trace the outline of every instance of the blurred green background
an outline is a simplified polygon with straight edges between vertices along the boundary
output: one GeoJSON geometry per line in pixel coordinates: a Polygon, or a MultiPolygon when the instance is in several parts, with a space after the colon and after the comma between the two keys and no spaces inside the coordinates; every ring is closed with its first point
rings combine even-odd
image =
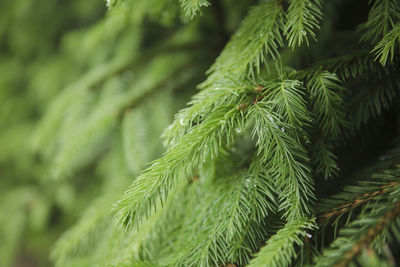
{"type": "MultiPolygon", "coordinates": [[[[78,229],[72,239],[61,240],[53,258],[62,267],[64,258],[75,253],[75,248],[90,239],[91,225],[86,229],[85,224],[94,225],[104,217],[108,227],[112,229],[111,216],[105,215],[145,164],[161,154],[163,150],[160,135],[173,118],[174,113],[185,105],[205,76],[205,72],[226,42],[227,37],[221,36],[220,28],[214,26],[220,18],[213,13],[204,15],[185,24],[178,4],[171,1],[130,1],[109,11],[105,0],[0,0],[0,267],[17,266],[52,266],[51,251],[57,239],[84,216],[82,237],[78,229]],[[95,198],[100,203],[103,210],[98,210],[95,198]]],[[[232,6],[226,17],[225,28],[228,34],[235,29],[250,3],[245,2],[232,6]]],[[[226,0],[224,4],[231,5],[234,0],[226,0]]],[[[98,240],[106,241],[100,234],[98,240]]]]}
{"type": "Polygon", "coordinates": [[[54,1],[44,0],[31,1],[21,0],[0,0],[0,185],[0,266],[50,266],[48,255],[51,246],[59,235],[74,221],[87,201],[92,198],[93,186],[79,185],[75,183],[54,183],[45,181],[46,165],[33,149],[32,135],[41,116],[45,111],[54,97],[69,83],[78,77],[84,71],[107,57],[107,44],[113,40],[104,40],[100,33],[82,38],[90,28],[99,23],[106,14],[106,3],[99,0],[71,1],[59,0],[54,1]],[[91,49],[100,44],[99,49],[91,49]],[[81,54],[88,54],[84,58],[81,54]]]}
{"type": "Polygon", "coordinates": [[[38,121],[58,93],[67,85],[79,79],[81,74],[108,60],[114,56],[120,37],[117,29],[110,27],[109,32],[103,25],[106,14],[106,2],[99,0],[71,1],[60,0],[56,1],[43,0],[29,1],[1,0],[0,5],[0,178],[0,266],[49,266],[48,254],[51,246],[60,234],[74,222],[82,209],[97,192],[95,182],[78,178],[72,181],[54,183],[43,178],[48,177],[45,157],[37,155],[36,150],[44,151],[45,147],[35,148],[32,133],[36,130],[38,121]]]}

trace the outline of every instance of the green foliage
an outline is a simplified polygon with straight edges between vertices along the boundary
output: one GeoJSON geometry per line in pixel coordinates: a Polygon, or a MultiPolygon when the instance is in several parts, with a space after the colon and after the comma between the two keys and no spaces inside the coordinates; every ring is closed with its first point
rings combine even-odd
{"type": "Polygon", "coordinates": [[[319,22],[322,18],[321,5],[322,7],[322,1],[318,0],[291,0],[287,15],[287,22],[285,26],[285,32],[287,36],[288,42],[288,46],[293,48],[302,44],[303,40],[309,45],[309,43],[307,35],[314,39],[317,37],[313,30],[319,29],[319,22]]]}
{"type": "Polygon", "coordinates": [[[369,2],[373,4],[368,15],[368,20],[360,26],[360,30],[365,32],[361,40],[370,41],[376,43],[392,30],[394,26],[400,18],[400,9],[399,4],[397,0],[370,0],[369,2]]]}
{"type": "Polygon", "coordinates": [[[248,262],[252,251],[256,250],[266,234],[260,228],[264,223],[266,217],[276,210],[276,196],[273,194],[271,185],[266,180],[265,173],[260,172],[259,166],[252,166],[249,170],[233,176],[219,184],[213,184],[214,189],[207,187],[205,192],[208,197],[203,200],[200,207],[201,210],[195,210],[192,216],[199,212],[205,216],[189,218],[183,227],[187,229],[182,236],[194,236],[182,244],[178,244],[182,247],[178,261],[171,265],[195,266],[204,266],[215,265],[222,261],[224,262],[228,261],[242,263],[248,262]],[[193,230],[197,233],[196,235],[190,234],[193,230]]]}
{"type": "Polygon", "coordinates": [[[310,235],[306,232],[315,229],[315,225],[312,220],[296,219],[288,223],[274,235],[270,238],[264,247],[257,253],[255,257],[248,266],[254,267],[261,266],[288,266],[296,255],[294,245],[302,246],[304,238],[310,235]]]}
{"type": "Polygon", "coordinates": [[[397,48],[398,44],[400,41],[400,22],[393,27],[393,28],[390,32],[386,34],[383,38],[376,46],[372,52],[375,52],[376,56],[376,57],[383,66],[387,63],[389,57],[390,55],[390,60],[392,63],[395,55],[395,49],[397,48]]]}
{"type": "Polygon", "coordinates": [[[323,138],[321,138],[315,142],[312,153],[312,158],[315,165],[315,171],[317,175],[322,175],[326,179],[327,179],[338,174],[339,168],[337,162],[337,158],[333,152],[333,146],[325,141],[323,138]]]}
{"type": "Polygon", "coordinates": [[[307,164],[309,160],[304,145],[305,142],[309,142],[306,133],[300,128],[310,123],[310,117],[302,98],[301,83],[291,80],[276,81],[265,85],[267,89],[265,92],[266,96],[259,102],[251,107],[248,114],[248,120],[253,122],[254,128],[252,133],[255,138],[257,135],[257,145],[261,163],[269,170],[269,174],[275,182],[281,199],[280,210],[285,211],[285,215],[289,220],[309,214],[309,208],[314,198],[312,187],[313,183],[310,176],[310,170],[307,164]]]}
{"type": "Polygon", "coordinates": [[[275,59],[279,57],[278,49],[283,46],[283,40],[280,31],[283,27],[283,10],[279,2],[273,1],[267,1],[251,8],[248,15],[243,20],[240,26],[230,40],[209,71],[210,74],[205,84],[209,84],[219,80],[227,75],[242,76],[249,73],[253,76],[260,71],[261,64],[266,63],[269,58],[275,59]]]}
{"type": "Polygon", "coordinates": [[[119,210],[118,222],[126,226],[130,226],[133,220],[138,221],[142,215],[148,216],[150,211],[155,207],[155,200],[157,196],[164,200],[173,184],[173,179],[180,175],[191,176],[196,168],[205,160],[218,157],[221,148],[221,144],[229,145],[233,140],[235,129],[241,126],[241,122],[240,113],[235,106],[222,106],[208,117],[200,124],[195,127],[168,150],[163,157],[153,162],[151,166],[136,179],[117,206],[119,210]],[[199,150],[203,144],[208,144],[209,149],[199,150]],[[224,134],[216,138],[215,132],[224,134]]]}
{"type": "Polygon", "coordinates": [[[338,236],[329,248],[325,249],[320,257],[316,257],[316,266],[334,266],[332,265],[344,266],[353,260],[362,261],[360,254],[364,248],[373,249],[381,249],[382,243],[386,240],[400,240],[399,231],[400,223],[399,218],[400,209],[399,196],[400,191],[399,182],[399,169],[375,176],[375,181],[360,183],[359,185],[346,188],[344,192],[329,201],[329,205],[346,202],[337,209],[331,210],[322,217],[323,220],[329,220],[335,217],[335,222],[333,223],[336,227],[342,221],[349,221],[356,209],[361,209],[359,214],[353,221],[346,223],[345,227],[340,230],[338,236]],[[349,200],[353,200],[353,202],[345,203],[349,200]]]}
{"type": "Polygon", "coordinates": [[[342,105],[343,88],[339,85],[340,81],[335,74],[330,73],[326,71],[323,71],[309,78],[308,85],[310,91],[311,105],[313,105],[313,112],[316,122],[319,126],[324,136],[335,138],[340,134],[340,128],[344,123],[344,116],[345,118],[343,103],[342,105]]]}
{"type": "Polygon", "coordinates": [[[352,1],[286,0],[235,1],[231,0],[157,0],[63,1],[38,0],[34,2],[5,0],[0,3],[0,167],[0,266],[202,266],[394,266],[393,262],[399,261],[400,221],[399,77],[400,7],[398,0],[352,1]]]}
{"type": "Polygon", "coordinates": [[[205,0],[180,0],[182,8],[184,9],[185,15],[191,18],[192,18],[197,14],[195,13],[199,12],[202,7],[206,7],[210,5],[209,1],[205,0]]]}

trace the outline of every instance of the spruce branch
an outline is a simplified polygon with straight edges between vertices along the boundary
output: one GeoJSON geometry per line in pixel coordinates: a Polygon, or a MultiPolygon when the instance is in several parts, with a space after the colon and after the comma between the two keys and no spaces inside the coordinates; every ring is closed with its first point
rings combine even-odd
{"type": "MultiPolygon", "coordinates": [[[[13,252],[38,242],[29,240],[47,225],[57,228],[58,221],[52,219],[61,209],[63,222],[76,218],[76,210],[88,205],[77,222],[61,237],[52,250],[51,257],[56,266],[227,266],[303,266],[305,262],[319,266],[336,266],[390,263],[397,253],[384,259],[385,247],[397,248],[400,241],[400,195],[399,146],[395,143],[400,131],[397,103],[400,90],[399,70],[400,14],[399,0],[370,0],[368,20],[359,27],[360,34],[355,30],[368,4],[361,1],[285,0],[261,0],[256,2],[225,0],[106,0],[109,11],[106,19],[100,19],[102,9],[85,1],[64,1],[65,11],[72,10],[75,15],[65,20],[64,14],[50,27],[27,20],[35,11],[32,4],[20,4],[16,1],[3,1],[0,5],[0,46],[4,52],[0,59],[0,115],[0,128],[7,131],[0,134],[0,166],[7,179],[0,180],[0,193],[6,193],[5,212],[0,212],[0,250],[0,264],[11,265],[13,252]],[[226,40],[226,46],[206,73],[207,77],[187,106],[179,111],[163,134],[164,149],[158,136],[173,115],[193,93],[193,86],[204,73],[204,68],[226,40]],[[74,178],[67,181],[49,181],[53,186],[35,190],[35,181],[48,171],[59,180],[75,173],[74,178]],[[36,159],[23,145],[40,114],[44,114],[33,140],[36,159]],[[54,190],[53,183],[67,183],[71,193],[54,190]],[[13,188],[27,182],[31,185],[19,195],[13,188]],[[389,167],[397,167],[368,179],[370,174],[389,167]],[[339,174],[337,180],[329,182],[320,179],[339,174]],[[17,242],[25,232],[27,243],[22,246],[17,242]],[[379,162],[371,164],[364,159],[379,157],[379,162]],[[94,195],[100,195],[95,202],[87,204],[94,195]],[[7,23],[16,21],[19,31],[7,23]],[[339,194],[329,197],[329,192],[339,190],[339,194]],[[351,187],[347,185],[353,180],[360,181],[351,187]],[[32,224],[35,231],[26,229],[32,224]],[[228,42],[228,31],[233,33],[228,42]],[[394,149],[385,150],[394,143],[394,149]]],[[[51,0],[39,0],[39,5],[51,0]]]]}
{"type": "Polygon", "coordinates": [[[313,141],[312,156],[312,163],[316,164],[315,169],[316,174],[321,175],[326,179],[327,179],[338,174],[339,168],[337,162],[337,156],[333,152],[333,145],[326,141],[323,137],[319,137],[317,140],[313,141]]]}
{"type": "Polygon", "coordinates": [[[400,191],[399,174],[399,168],[387,170],[382,173],[374,175],[372,180],[368,181],[361,181],[357,185],[345,187],[343,192],[325,201],[326,208],[318,218],[318,223],[320,226],[320,232],[325,234],[327,225],[333,225],[335,228],[335,239],[329,248],[325,249],[323,255],[315,258],[316,266],[346,266],[361,252],[364,247],[371,245],[379,250],[384,240],[392,238],[390,233],[397,231],[400,211],[399,195],[400,191]],[[338,238],[336,238],[336,229],[340,219],[346,214],[348,214],[345,225],[340,229],[338,238]],[[330,221],[335,220],[333,223],[330,221]]]}
{"type": "Polygon", "coordinates": [[[309,159],[303,144],[308,140],[307,135],[302,127],[308,124],[310,119],[302,94],[300,82],[291,80],[282,80],[284,81],[273,82],[263,85],[267,88],[262,99],[251,106],[248,111],[248,121],[252,122],[253,128],[252,135],[257,141],[258,153],[261,162],[265,165],[279,190],[280,200],[280,209],[284,211],[284,216],[290,220],[295,218],[302,217],[310,213],[312,204],[314,199],[313,182],[310,176],[310,170],[308,165],[309,159]]]}
{"type": "Polygon", "coordinates": [[[191,19],[199,12],[202,7],[206,7],[210,6],[210,2],[207,0],[179,0],[182,7],[185,13],[185,17],[186,16],[191,19]]]}
{"type": "Polygon", "coordinates": [[[361,85],[365,89],[354,92],[351,99],[347,105],[346,115],[351,125],[350,129],[354,132],[359,130],[361,126],[371,119],[376,117],[388,109],[393,106],[400,91],[400,86],[395,77],[398,77],[399,70],[397,66],[394,64],[387,68],[385,72],[378,72],[379,76],[368,81],[359,81],[360,87],[361,85]]]}
{"type": "Polygon", "coordinates": [[[368,15],[368,20],[364,23],[360,25],[359,30],[365,33],[364,34],[361,39],[363,41],[369,41],[375,44],[391,31],[394,26],[400,19],[400,8],[399,4],[397,0],[372,0],[368,1],[373,4],[371,9],[368,15]]]}
{"type": "MultiPolygon", "coordinates": [[[[265,231],[260,227],[266,227],[264,223],[265,218],[276,210],[276,203],[275,196],[273,192],[273,183],[267,179],[266,174],[261,171],[259,166],[253,164],[248,170],[243,171],[236,175],[232,175],[228,180],[220,180],[224,177],[215,177],[219,179],[213,184],[214,189],[209,188],[205,188],[207,191],[212,193],[208,199],[204,198],[201,203],[206,212],[200,212],[205,217],[195,218],[191,218],[186,225],[193,231],[193,226],[200,228],[194,230],[198,233],[181,245],[183,250],[180,257],[178,265],[187,266],[212,266],[228,262],[234,262],[240,264],[245,264],[249,261],[252,251],[256,250],[265,236],[265,231]]],[[[188,233],[184,236],[189,237],[194,235],[188,233]]]]}
{"type": "Polygon", "coordinates": [[[267,241],[265,246],[261,248],[261,249],[251,261],[248,266],[250,267],[273,266],[271,267],[289,266],[296,257],[296,247],[302,247],[304,238],[307,236],[307,231],[310,231],[316,229],[313,219],[307,219],[299,218],[288,222],[288,223],[267,241]]]}
{"type": "Polygon", "coordinates": [[[322,14],[321,10],[322,6],[322,0],[290,0],[290,4],[288,10],[285,28],[285,34],[287,38],[289,47],[293,48],[301,45],[304,40],[308,46],[309,44],[309,36],[316,41],[316,35],[314,31],[320,29],[319,22],[322,18],[322,14]]]}
{"type": "Polygon", "coordinates": [[[371,213],[363,214],[356,220],[352,222],[346,227],[341,230],[337,239],[333,242],[329,248],[324,251],[323,256],[316,258],[316,266],[336,266],[345,267],[362,251],[363,247],[371,243],[379,235],[393,224],[397,223],[396,221],[400,212],[400,202],[396,202],[382,207],[382,205],[374,208],[371,213]]]}
{"type": "Polygon", "coordinates": [[[306,68],[302,70],[295,71],[290,74],[290,78],[299,80],[303,81],[310,77],[314,75],[318,75],[322,71],[327,71],[336,74],[340,80],[345,81],[351,78],[355,78],[359,77],[363,75],[368,71],[377,71],[382,68],[374,62],[373,56],[366,50],[359,50],[361,51],[356,51],[350,55],[345,55],[332,58],[320,61],[315,63],[310,67],[306,68]]]}
{"type": "Polygon", "coordinates": [[[117,219],[117,223],[125,227],[129,227],[141,220],[143,215],[149,216],[151,210],[155,209],[155,201],[159,198],[164,201],[177,176],[184,174],[188,177],[204,161],[210,158],[217,158],[221,147],[232,143],[236,132],[235,129],[240,128],[243,123],[240,113],[235,106],[226,105],[219,107],[202,123],[194,127],[166,152],[163,157],[153,162],[151,166],[142,173],[133,183],[116,206],[118,212],[117,219]]]}
{"type": "Polygon", "coordinates": [[[379,62],[384,66],[385,66],[389,58],[391,63],[392,62],[393,62],[395,56],[399,49],[400,37],[400,22],[399,22],[395,25],[394,25],[393,29],[385,35],[381,41],[377,44],[371,52],[375,54],[376,58],[374,59],[379,60],[379,62]]]}
{"type": "Polygon", "coordinates": [[[164,140],[164,145],[168,147],[178,142],[180,138],[191,130],[191,127],[199,124],[210,114],[214,112],[214,110],[223,105],[238,105],[238,103],[244,103],[247,93],[251,90],[252,86],[248,82],[235,79],[228,76],[213,85],[202,90],[194,96],[188,104],[191,106],[181,109],[175,116],[174,122],[166,128],[162,136],[164,140]]]}
{"type": "Polygon", "coordinates": [[[383,195],[388,193],[394,189],[393,187],[398,186],[399,182],[395,181],[391,181],[387,183],[366,182],[362,183],[358,186],[350,187],[345,188],[343,193],[333,199],[329,200],[330,203],[337,202],[339,198],[342,199],[352,199],[351,201],[343,204],[338,205],[329,211],[324,213],[319,216],[319,222],[323,222],[331,220],[333,218],[343,216],[343,214],[350,212],[358,207],[362,206],[371,201],[377,200],[377,198],[383,195]],[[357,196],[353,196],[359,194],[361,190],[366,193],[357,196]]]}
{"type": "Polygon", "coordinates": [[[240,26],[208,72],[210,74],[203,86],[210,85],[215,82],[228,75],[244,77],[247,74],[254,75],[260,72],[261,64],[266,62],[268,58],[274,59],[279,57],[278,49],[284,45],[280,31],[283,26],[283,13],[282,6],[276,1],[270,0],[265,3],[252,7],[247,16],[242,22],[240,26]]]}
{"type": "Polygon", "coordinates": [[[326,71],[322,71],[311,76],[308,80],[307,85],[310,92],[310,98],[313,109],[313,113],[316,119],[316,123],[322,131],[322,134],[326,137],[334,139],[339,135],[341,126],[346,124],[344,116],[345,116],[343,104],[343,94],[344,88],[339,85],[341,82],[337,75],[326,71]]]}

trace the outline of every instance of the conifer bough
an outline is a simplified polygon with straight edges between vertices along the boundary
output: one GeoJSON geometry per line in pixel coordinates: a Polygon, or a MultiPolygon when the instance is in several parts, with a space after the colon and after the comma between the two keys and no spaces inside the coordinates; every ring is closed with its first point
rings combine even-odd
{"type": "MultiPolygon", "coordinates": [[[[83,29],[61,34],[62,52],[51,54],[63,66],[71,61],[77,66],[75,70],[60,71],[58,90],[46,97],[46,103],[35,103],[34,112],[42,114],[39,123],[24,130],[31,140],[32,162],[16,158],[33,168],[35,162],[41,166],[37,175],[43,182],[19,191],[16,206],[23,207],[24,199],[47,192],[48,198],[41,200],[42,206],[56,206],[66,216],[76,217],[71,208],[59,208],[61,201],[72,202],[75,195],[85,191],[79,206],[85,208],[77,222],[65,231],[51,249],[50,257],[56,266],[192,266],[196,267],[231,266],[395,266],[400,260],[400,136],[399,94],[400,90],[400,0],[359,0],[337,1],[307,0],[178,0],[106,0],[107,15],[83,29]],[[78,55],[71,59],[71,50],[78,55]]],[[[37,77],[49,76],[49,68],[37,69],[37,77]]],[[[11,247],[18,239],[0,235],[11,247]]],[[[35,80],[31,77],[26,82],[35,90],[35,80]]],[[[8,225],[7,220],[0,216],[0,225],[8,225]]],[[[7,147],[0,137],[0,149],[7,147]]],[[[0,264],[9,264],[9,257],[0,264]]]]}

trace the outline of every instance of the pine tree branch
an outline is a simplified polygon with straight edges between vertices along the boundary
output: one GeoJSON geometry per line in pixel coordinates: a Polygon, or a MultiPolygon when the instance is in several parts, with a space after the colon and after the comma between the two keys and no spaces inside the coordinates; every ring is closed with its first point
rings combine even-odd
{"type": "Polygon", "coordinates": [[[301,217],[308,214],[314,199],[313,182],[310,176],[310,171],[308,165],[309,159],[303,144],[308,138],[302,127],[308,124],[310,120],[300,88],[301,84],[297,81],[287,80],[273,82],[263,85],[267,88],[262,99],[253,103],[249,108],[247,115],[248,121],[252,123],[253,127],[252,136],[257,140],[258,154],[262,163],[265,164],[280,191],[280,209],[284,211],[284,216],[290,219],[301,217]]]}
{"type": "MultiPolygon", "coordinates": [[[[332,218],[341,216],[345,213],[349,212],[366,203],[375,200],[382,195],[387,193],[391,190],[393,190],[393,187],[399,185],[400,183],[395,181],[392,181],[386,184],[380,185],[378,190],[374,190],[355,197],[355,199],[350,202],[345,203],[338,206],[334,208],[330,211],[322,214],[318,216],[318,222],[323,223],[326,221],[331,220],[332,218]]],[[[349,198],[348,196],[344,197],[342,198],[349,198]]],[[[376,188],[375,186],[371,188],[376,188]]],[[[364,187],[365,189],[365,184],[364,187]]]]}
{"type": "Polygon", "coordinates": [[[125,227],[129,227],[141,221],[143,216],[149,216],[151,211],[156,207],[155,201],[158,199],[164,200],[173,184],[173,182],[180,173],[184,173],[188,177],[198,167],[200,163],[209,158],[217,158],[220,148],[226,144],[232,144],[235,131],[242,123],[240,114],[235,106],[221,106],[202,123],[194,127],[166,152],[163,157],[157,160],[136,179],[122,198],[117,204],[116,209],[118,210],[117,223],[125,227]],[[208,148],[205,149],[206,144],[208,148]]]}
{"type": "Polygon", "coordinates": [[[387,70],[391,70],[386,73],[384,72],[380,73],[376,80],[371,80],[366,83],[361,82],[359,86],[363,86],[364,89],[357,91],[347,105],[346,116],[350,122],[352,131],[357,131],[366,122],[382,113],[385,109],[389,109],[395,102],[396,98],[400,91],[400,86],[396,78],[398,76],[399,70],[397,66],[394,64],[389,68],[388,66],[387,70]]]}
{"type": "Polygon", "coordinates": [[[168,147],[173,145],[178,142],[180,138],[190,131],[193,126],[200,124],[205,120],[207,116],[215,111],[219,106],[226,105],[238,105],[238,103],[243,103],[247,101],[246,95],[251,87],[252,86],[245,82],[241,82],[234,79],[229,76],[222,79],[211,87],[208,87],[202,90],[194,96],[192,100],[188,103],[189,107],[180,110],[175,116],[175,120],[164,132],[162,136],[164,140],[164,144],[168,147]]]}
{"type": "Polygon", "coordinates": [[[253,76],[260,71],[261,64],[265,62],[269,56],[274,59],[278,57],[278,48],[283,46],[283,42],[280,30],[283,26],[282,18],[283,12],[281,5],[276,1],[271,0],[253,7],[247,16],[242,22],[240,26],[208,72],[210,74],[203,87],[210,85],[228,75],[237,76],[242,77],[249,73],[253,76]]]}
{"type": "Polygon", "coordinates": [[[268,266],[275,267],[286,266],[290,266],[292,261],[296,256],[295,246],[303,246],[303,239],[306,235],[308,231],[316,229],[313,220],[301,219],[296,219],[289,222],[273,236],[268,240],[265,246],[261,248],[261,249],[251,261],[248,267],[255,267],[268,266]]]}
{"type": "Polygon", "coordinates": [[[360,216],[358,220],[354,221],[347,227],[342,229],[340,233],[340,237],[333,242],[329,249],[325,250],[323,256],[316,258],[316,266],[330,266],[345,267],[362,251],[363,247],[369,244],[390,225],[393,221],[400,213],[400,201],[392,204],[386,205],[389,207],[377,207],[370,213],[366,215],[360,216]]]}
{"type": "Polygon", "coordinates": [[[371,52],[375,54],[376,56],[375,60],[379,59],[379,61],[384,67],[387,62],[389,57],[392,63],[394,59],[396,54],[395,51],[400,49],[398,46],[400,46],[400,22],[399,22],[395,25],[394,25],[393,29],[385,35],[381,41],[377,44],[371,52]]]}
{"type": "Polygon", "coordinates": [[[309,42],[307,35],[316,40],[316,35],[313,30],[319,30],[319,22],[322,18],[322,14],[321,10],[322,6],[322,2],[319,0],[290,0],[290,5],[288,9],[287,17],[287,21],[285,27],[285,34],[288,40],[288,46],[292,48],[300,46],[304,40],[308,46],[309,42]]]}
{"type": "Polygon", "coordinates": [[[397,0],[371,0],[370,3],[374,1],[373,5],[368,15],[368,20],[360,26],[360,30],[364,32],[364,34],[361,39],[363,41],[369,41],[373,43],[376,43],[387,34],[393,28],[395,23],[397,23],[400,18],[400,8],[397,0]]]}
{"type": "Polygon", "coordinates": [[[303,81],[310,77],[314,74],[319,73],[322,71],[328,71],[337,75],[338,75],[339,79],[345,81],[349,78],[356,78],[362,75],[369,70],[375,71],[379,67],[377,63],[376,65],[372,56],[369,51],[363,50],[359,50],[361,51],[356,51],[350,55],[346,55],[324,60],[320,62],[314,63],[311,67],[291,73],[290,76],[291,78],[296,79],[303,81]]]}
{"type": "Polygon", "coordinates": [[[322,134],[326,137],[334,139],[339,135],[341,126],[346,124],[343,104],[343,94],[344,88],[339,85],[341,82],[336,75],[326,71],[322,71],[309,77],[307,84],[310,94],[311,105],[313,106],[313,113],[316,119],[316,123],[322,131],[322,134]]]}
{"type": "Polygon", "coordinates": [[[313,144],[312,153],[312,160],[315,165],[315,171],[317,175],[322,175],[326,179],[327,179],[338,174],[339,168],[337,162],[337,156],[333,152],[333,145],[326,141],[322,135],[318,135],[311,143],[313,144]]]}
{"type": "Polygon", "coordinates": [[[184,11],[186,16],[191,19],[193,19],[193,18],[198,12],[201,13],[200,9],[203,7],[207,7],[211,5],[209,1],[207,0],[179,0],[182,8],[183,8],[184,11]]]}

